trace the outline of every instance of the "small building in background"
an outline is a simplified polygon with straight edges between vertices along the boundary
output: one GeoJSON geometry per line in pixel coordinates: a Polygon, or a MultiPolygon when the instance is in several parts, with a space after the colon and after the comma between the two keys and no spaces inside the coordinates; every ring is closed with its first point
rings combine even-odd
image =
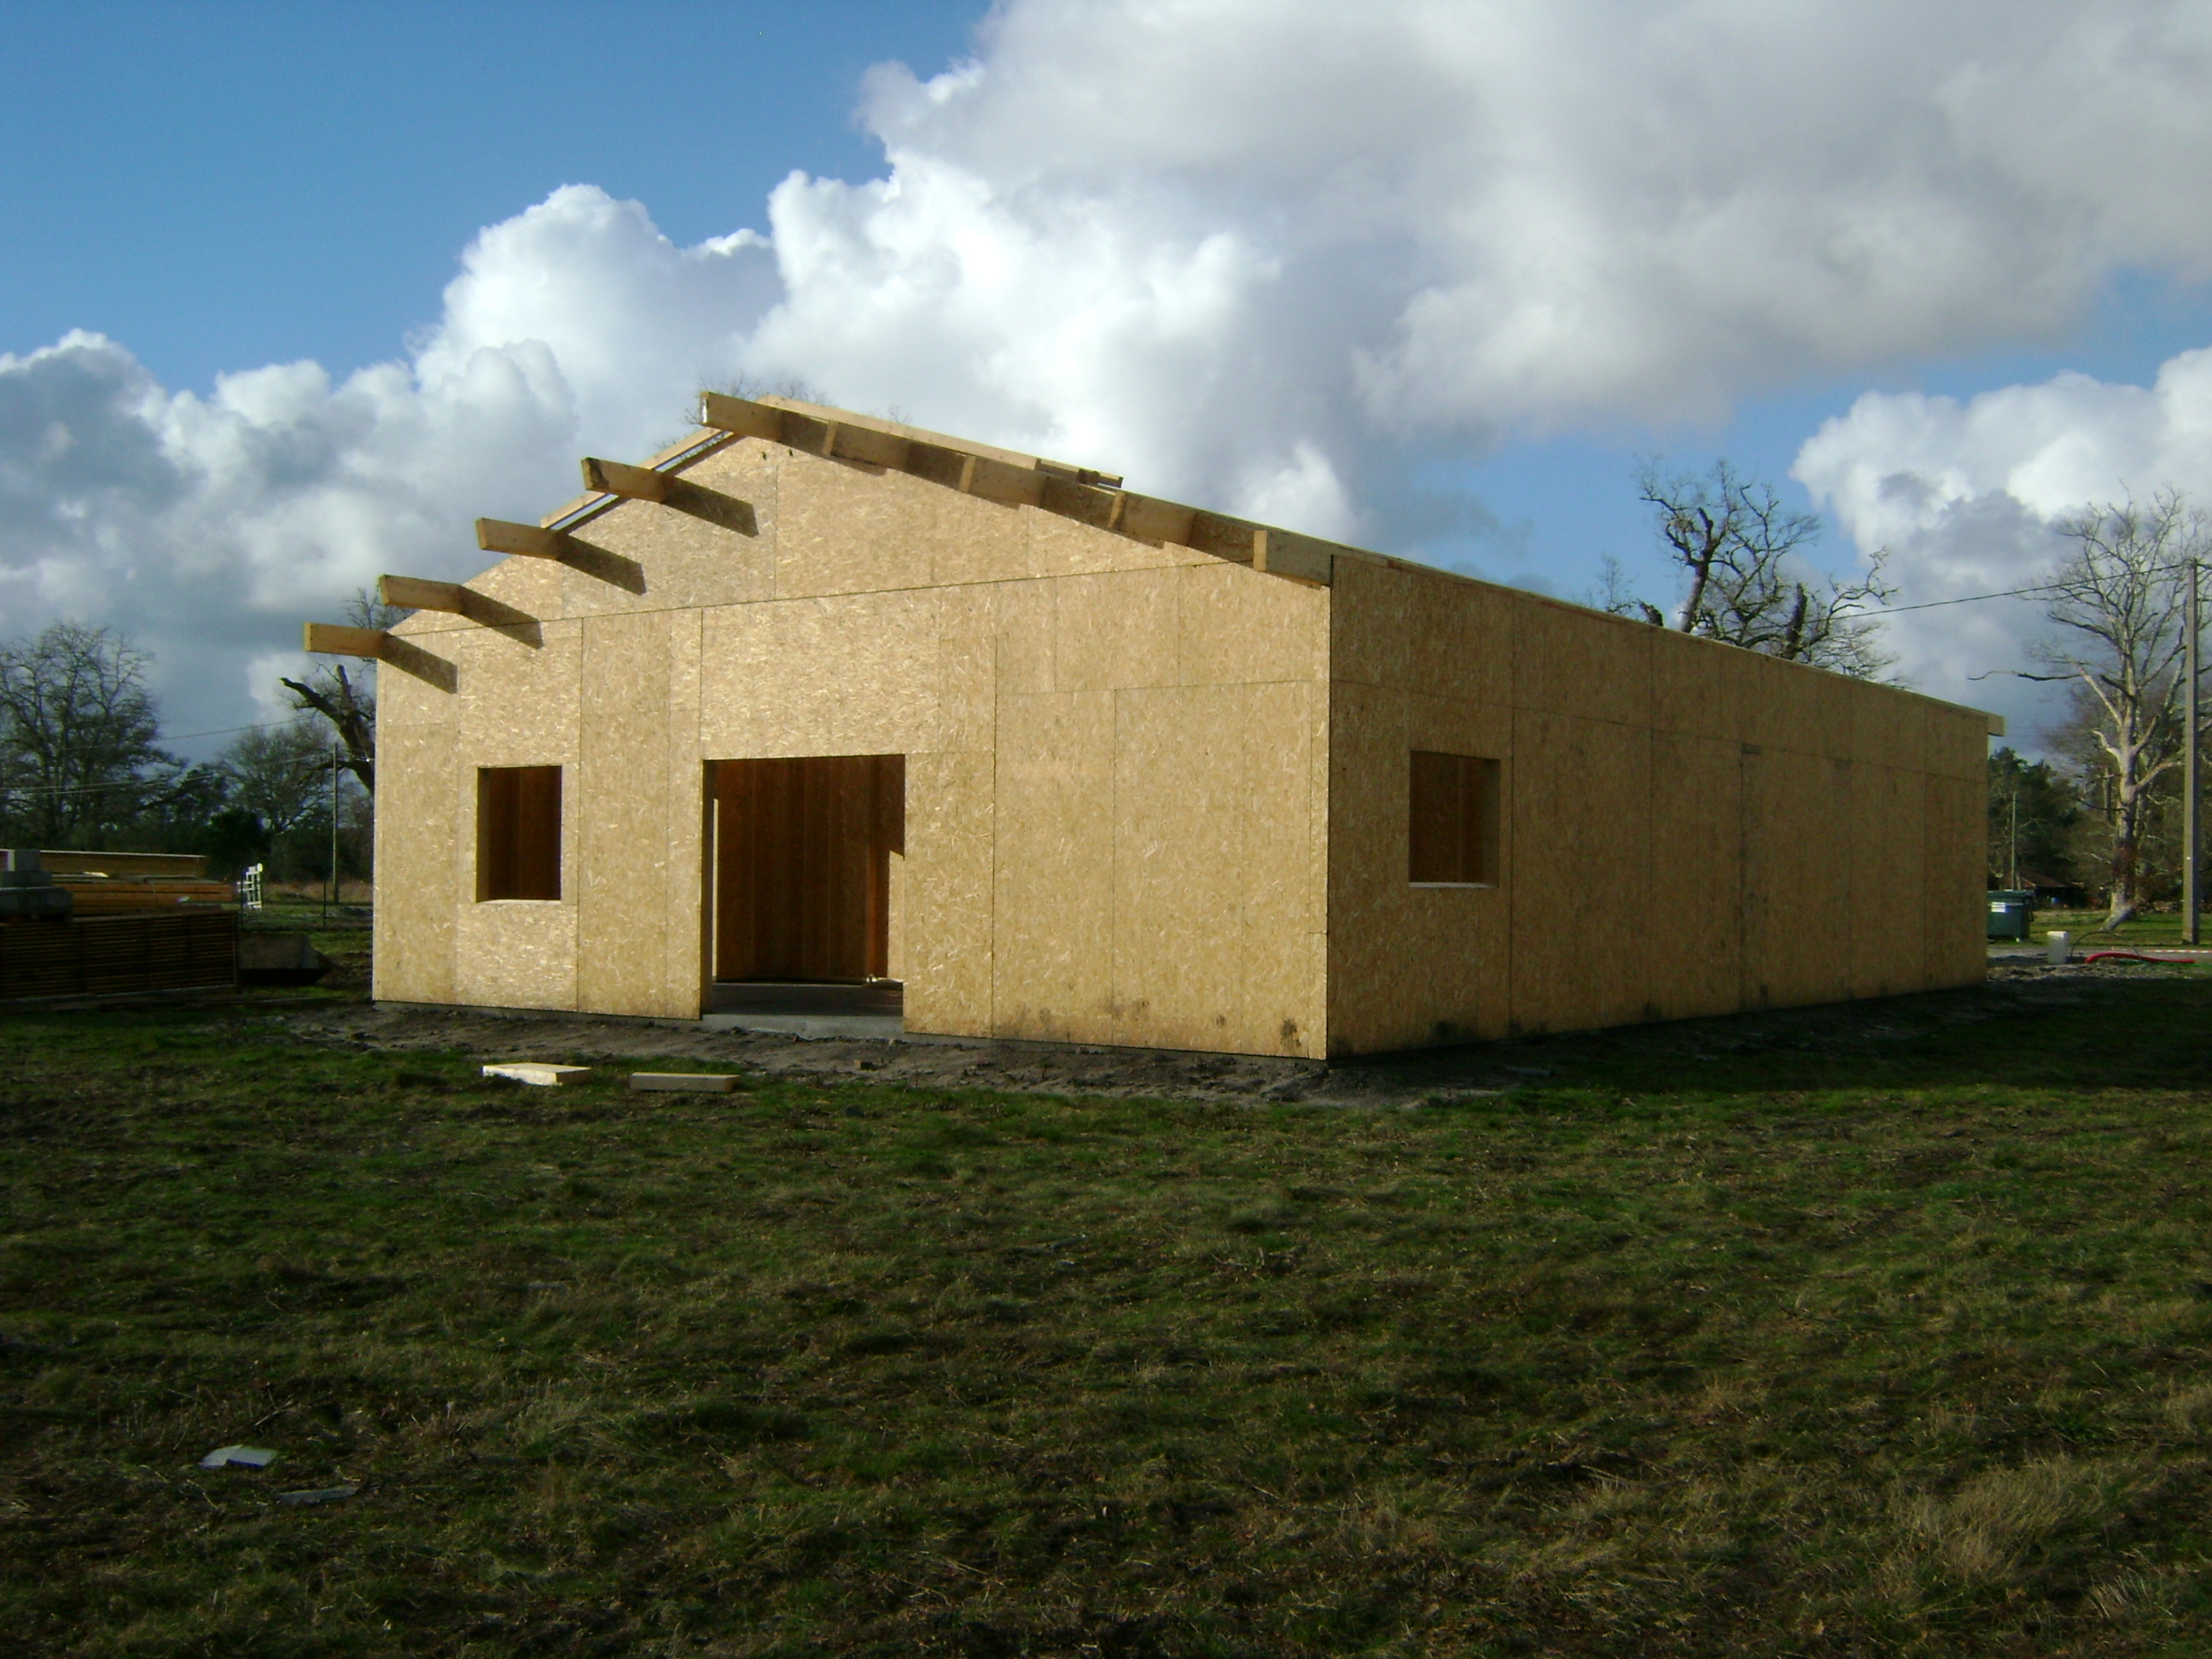
{"type": "Polygon", "coordinates": [[[710,397],[701,434],[641,467],[587,460],[592,492],[534,526],[483,523],[480,540],[508,556],[465,585],[388,578],[386,597],[416,611],[388,632],[309,627],[309,647],[380,659],[374,994],[382,1000],[687,1019],[805,987],[847,988],[919,1032],[1316,1057],[1960,986],[1984,974],[1984,714],[1437,570],[1125,491],[1117,478],[828,408],[710,397]]]}

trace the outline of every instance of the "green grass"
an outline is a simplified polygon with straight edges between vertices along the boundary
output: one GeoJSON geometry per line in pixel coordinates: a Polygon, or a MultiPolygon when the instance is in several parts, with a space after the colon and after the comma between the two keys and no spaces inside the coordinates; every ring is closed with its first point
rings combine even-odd
{"type": "MultiPolygon", "coordinates": [[[[2154,913],[2136,917],[2112,932],[2103,929],[2107,912],[2100,908],[2094,910],[2037,909],[2031,914],[2031,939],[2040,944],[2054,929],[2071,932],[2080,950],[2124,949],[2136,947],[2177,948],[2182,946],[2182,919],[2178,911],[2154,913]]],[[[2200,937],[2203,944],[2212,947],[2212,916],[2201,917],[2200,937]]]]}
{"type": "Polygon", "coordinates": [[[370,981],[372,930],[365,905],[353,907],[359,914],[342,911],[333,915],[324,903],[276,893],[260,909],[241,912],[241,928],[249,931],[306,932],[313,945],[332,962],[331,971],[317,988],[284,988],[283,995],[292,998],[329,992],[356,998],[368,991],[370,981]]]}
{"type": "Polygon", "coordinates": [[[2100,986],[2021,1017],[1947,1024],[1842,1050],[1733,1051],[1722,1024],[1700,1054],[1564,1048],[1545,1087],[1381,1113],[760,1085],[730,1097],[486,1085],[459,1058],[317,1050],[204,1012],[12,1016],[1,1024],[0,1650],[52,1655],[1567,1655],[2200,1654],[2212,1650],[2211,988],[2167,979],[2100,986]],[[283,1452],[265,1474],[198,1469],[202,1452],[238,1440],[283,1452]],[[275,1495],[343,1484],[353,1498],[307,1508],[275,1495]]]}

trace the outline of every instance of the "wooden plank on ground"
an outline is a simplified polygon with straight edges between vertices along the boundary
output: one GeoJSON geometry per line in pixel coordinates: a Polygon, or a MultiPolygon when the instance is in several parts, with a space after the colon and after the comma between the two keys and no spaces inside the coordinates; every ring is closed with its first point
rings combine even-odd
{"type": "Polygon", "coordinates": [[[587,1081],[592,1075],[592,1068],[587,1066],[522,1062],[483,1064],[481,1073],[485,1077],[501,1079],[535,1086],[562,1086],[587,1081]]]}
{"type": "Polygon", "coordinates": [[[736,1090],[739,1080],[736,1075],[722,1073],[638,1073],[630,1075],[628,1086],[634,1091],[653,1091],[712,1092],[728,1093],[736,1090]]]}

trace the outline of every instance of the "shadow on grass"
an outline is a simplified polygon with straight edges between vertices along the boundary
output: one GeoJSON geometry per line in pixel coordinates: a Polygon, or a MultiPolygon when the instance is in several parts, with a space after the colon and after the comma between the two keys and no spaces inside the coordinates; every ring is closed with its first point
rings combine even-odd
{"type": "Polygon", "coordinates": [[[1701,1095],[1909,1091],[1979,1085],[2033,1090],[2197,1090],[2212,1076],[2212,969],[2149,969],[2088,977],[1997,981],[1973,989],[1543,1036],[1378,1059],[1365,1064],[1380,1079],[1475,1086],[1607,1090],[1642,1094],[1701,1095]]]}

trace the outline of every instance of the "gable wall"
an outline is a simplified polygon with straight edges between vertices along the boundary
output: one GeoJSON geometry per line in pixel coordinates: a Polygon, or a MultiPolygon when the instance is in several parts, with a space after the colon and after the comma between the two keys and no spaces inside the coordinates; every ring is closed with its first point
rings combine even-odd
{"type": "Polygon", "coordinates": [[[1978,981],[1983,973],[1982,797],[1987,731],[1979,713],[1504,590],[1380,562],[1339,560],[1333,598],[1329,1046],[1338,1054],[1903,992],[1978,981]],[[1417,748],[1482,756],[1503,763],[1503,878],[1494,889],[1413,889],[1407,880],[1408,754],[1417,748]]]}
{"type": "Polygon", "coordinates": [[[744,440],[704,458],[683,476],[750,505],[750,534],[647,503],[625,503],[579,527],[613,581],[543,561],[511,557],[469,584],[528,619],[501,630],[420,612],[397,631],[455,666],[459,689],[447,693],[386,667],[377,996],[689,1018],[701,1009],[704,763],[757,757],[900,752],[907,756],[907,851],[895,869],[893,947],[912,1030],[1276,1053],[1318,1053],[1324,1038],[1328,594],[1182,549],[1152,547],[1032,509],[1006,508],[921,482],[744,440]],[[563,899],[477,903],[473,891],[475,768],[548,763],[564,766],[563,899]]]}

